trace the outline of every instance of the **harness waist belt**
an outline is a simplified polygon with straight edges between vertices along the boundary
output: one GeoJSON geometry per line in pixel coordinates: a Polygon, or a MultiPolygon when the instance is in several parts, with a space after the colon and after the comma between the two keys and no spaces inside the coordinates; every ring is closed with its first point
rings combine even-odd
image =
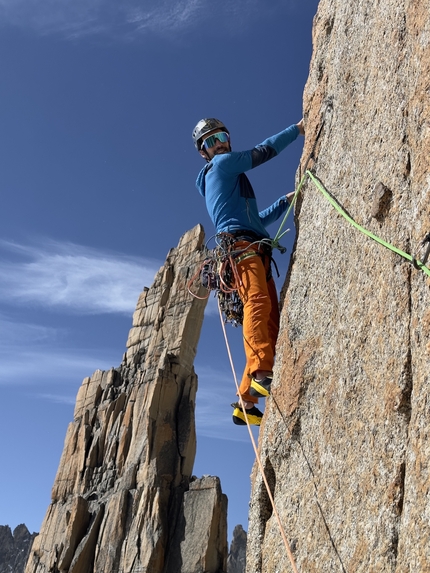
{"type": "Polygon", "coordinates": [[[258,234],[253,232],[254,231],[247,230],[243,229],[245,230],[238,230],[227,234],[233,235],[232,236],[237,239],[246,240],[251,242],[260,241],[267,238],[259,235],[258,234]]]}

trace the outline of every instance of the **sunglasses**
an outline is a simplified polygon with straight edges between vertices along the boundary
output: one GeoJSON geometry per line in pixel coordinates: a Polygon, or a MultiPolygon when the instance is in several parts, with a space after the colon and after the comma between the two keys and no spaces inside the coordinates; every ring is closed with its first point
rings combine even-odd
{"type": "Polygon", "coordinates": [[[208,137],[203,141],[202,146],[202,150],[203,148],[207,149],[211,148],[215,145],[217,140],[221,142],[222,143],[229,141],[230,137],[228,133],[224,132],[220,132],[212,135],[208,137]]]}

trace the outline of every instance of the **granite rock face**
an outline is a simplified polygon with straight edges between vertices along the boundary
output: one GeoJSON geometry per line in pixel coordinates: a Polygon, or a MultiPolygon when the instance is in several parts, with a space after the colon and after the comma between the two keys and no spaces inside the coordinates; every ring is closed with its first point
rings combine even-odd
{"type": "Polygon", "coordinates": [[[170,251],[151,288],[145,288],[138,301],[122,365],[107,372],[97,371],[83,382],[78,393],[73,420],[68,429],[63,452],[52,492],[52,500],[27,564],[26,573],[91,573],[95,572],[200,573],[218,573],[226,570],[227,546],[226,519],[227,502],[217,478],[191,479],[196,447],[194,412],[197,381],[193,366],[206,301],[190,297],[186,286],[203,256],[204,230],[199,226],[182,236],[177,248],[170,251]],[[190,547],[198,548],[192,560],[190,547]]]}
{"type": "Polygon", "coordinates": [[[32,544],[37,534],[36,533],[30,534],[27,528],[24,524],[20,524],[12,532],[9,526],[0,526],[0,573],[23,573],[30,550],[32,544]]]}
{"type": "MultiPolygon", "coordinates": [[[[262,461],[299,572],[388,573],[425,572],[430,570],[430,444],[428,428],[430,416],[430,297],[428,276],[397,255],[362,234],[336,212],[324,196],[308,180],[296,209],[297,238],[289,272],[283,291],[283,306],[272,399],[268,400],[259,441],[262,461]]],[[[304,96],[306,138],[302,167],[311,150],[326,109],[325,125],[315,150],[314,173],[353,219],[389,243],[410,254],[420,253],[419,244],[430,230],[430,12],[428,0],[355,0],[321,0],[313,24],[313,55],[304,96]]],[[[254,468],[246,571],[250,573],[269,573],[292,571],[258,468],[254,468]]]]}
{"type": "Polygon", "coordinates": [[[227,498],[221,491],[219,478],[211,476],[204,476],[203,478],[191,482],[189,489],[184,495],[183,506],[173,537],[172,546],[168,556],[167,569],[168,573],[200,573],[213,571],[219,573],[226,572],[227,544],[227,498]]]}

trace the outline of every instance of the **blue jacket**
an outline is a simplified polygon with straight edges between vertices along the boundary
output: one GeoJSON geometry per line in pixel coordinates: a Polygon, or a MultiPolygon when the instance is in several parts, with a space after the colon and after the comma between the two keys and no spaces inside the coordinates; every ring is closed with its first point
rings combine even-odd
{"type": "Polygon", "coordinates": [[[245,172],[258,166],[276,156],[299,136],[299,128],[294,124],[281,132],[267,139],[249,151],[239,152],[232,152],[215,156],[199,173],[196,183],[197,188],[206,201],[207,210],[214,224],[217,233],[241,230],[250,230],[262,237],[270,237],[265,227],[277,220],[287,209],[289,203],[284,195],[272,205],[263,211],[259,212],[253,188],[245,172]]]}

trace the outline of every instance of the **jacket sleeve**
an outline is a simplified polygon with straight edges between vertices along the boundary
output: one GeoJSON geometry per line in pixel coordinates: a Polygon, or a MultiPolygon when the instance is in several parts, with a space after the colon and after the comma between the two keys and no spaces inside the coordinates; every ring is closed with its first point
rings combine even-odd
{"type": "Polygon", "coordinates": [[[298,126],[294,124],[277,134],[265,140],[250,151],[238,152],[232,152],[217,156],[211,161],[216,162],[218,167],[228,175],[238,175],[256,167],[268,161],[276,156],[299,136],[299,131],[298,126]]]}
{"type": "Polygon", "coordinates": [[[289,203],[285,195],[280,198],[273,204],[269,207],[259,213],[260,219],[264,227],[267,227],[281,217],[288,209],[289,203]]]}
{"type": "Polygon", "coordinates": [[[252,159],[252,169],[271,159],[277,155],[298,137],[299,133],[297,125],[293,124],[293,125],[279,133],[267,139],[251,151],[252,159]]]}

